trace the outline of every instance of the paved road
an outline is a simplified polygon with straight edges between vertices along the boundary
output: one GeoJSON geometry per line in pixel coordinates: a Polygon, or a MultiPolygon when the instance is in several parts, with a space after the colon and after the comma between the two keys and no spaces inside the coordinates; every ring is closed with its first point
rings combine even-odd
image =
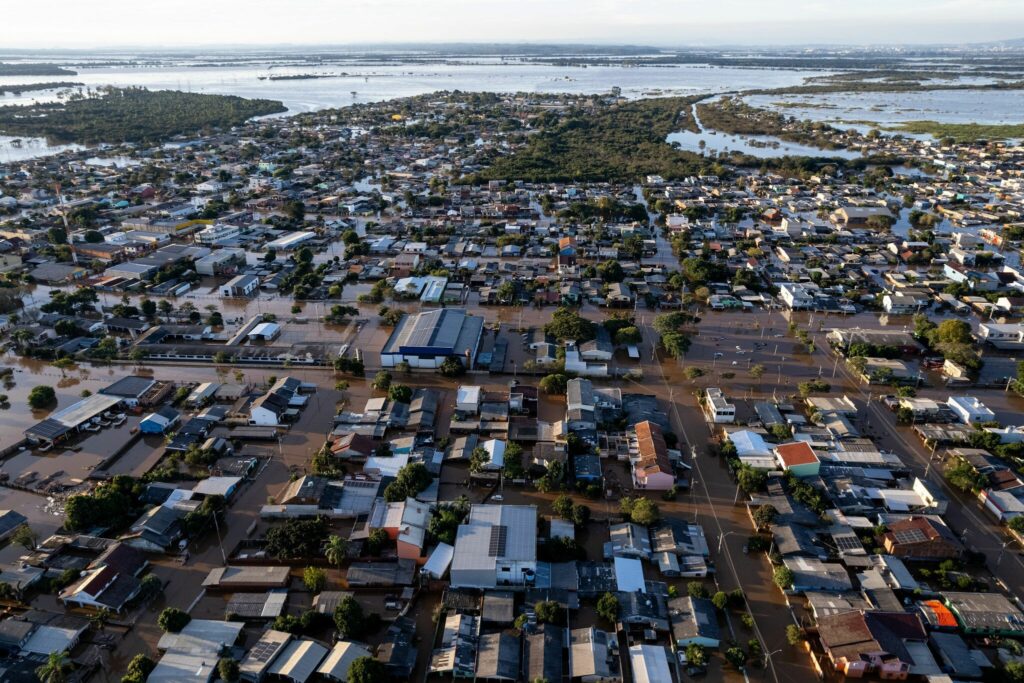
{"type": "Polygon", "coordinates": [[[717,569],[716,581],[722,590],[730,591],[738,587],[744,590],[754,623],[752,632],[737,623],[730,624],[740,645],[746,646],[748,639],[757,638],[765,653],[774,653],[763,671],[748,666],[747,676],[776,682],[815,678],[806,654],[788,645],[785,636],[786,626],[794,622],[783,595],[774,585],[768,561],[762,554],[746,555],[742,550],[752,530],[744,505],[735,503],[736,487],[723,461],[707,455],[706,447],[712,436],[692,390],[688,390],[674,374],[675,364],[656,361],[651,351],[658,336],[649,324],[643,324],[644,390],[653,392],[668,402],[670,422],[683,444],[696,446],[697,457],[691,461],[694,468],[694,483],[682,506],[683,513],[700,523],[705,531],[717,569]]]}

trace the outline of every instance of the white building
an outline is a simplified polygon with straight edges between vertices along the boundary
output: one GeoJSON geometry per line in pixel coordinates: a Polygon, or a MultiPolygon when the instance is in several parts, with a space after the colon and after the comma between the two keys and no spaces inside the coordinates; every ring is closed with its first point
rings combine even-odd
{"type": "Polygon", "coordinates": [[[529,585],[533,583],[536,571],[537,513],[535,506],[478,504],[472,506],[466,523],[459,526],[455,546],[454,558],[451,570],[451,586],[483,589],[514,585],[529,585]]]}
{"type": "Polygon", "coordinates": [[[235,277],[230,280],[220,288],[221,295],[225,297],[248,297],[258,290],[260,282],[257,276],[249,274],[243,274],[235,277]]]}
{"type": "Polygon", "coordinates": [[[729,403],[720,389],[716,388],[708,388],[705,393],[704,410],[708,421],[720,424],[726,424],[735,422],[736,416],[736,410],[735,405],[729,403]]]}
{"type": "Polygon", "coordinates": [[[788,308],[795,310],[812,308],[815,303],[815,298],[810,290],[802,284],[798,283],[787,283],[779,285],[779,296],[788,308]]]}
{"type": "Polygon", "coordinates": [[[1000,324],[988,322],[979,324],[978,336],[981,341],[987,342],[1000,349],[1024,349],[1024,323],[1000,324]]]}
{"type": "Polygon", "coordinates": [[[995,413],[989,409],[976,397],[964,396],[950,396],[947,401],[947,404],[960,420],[966,424],[986,422],[995,420],[995,413]]]}

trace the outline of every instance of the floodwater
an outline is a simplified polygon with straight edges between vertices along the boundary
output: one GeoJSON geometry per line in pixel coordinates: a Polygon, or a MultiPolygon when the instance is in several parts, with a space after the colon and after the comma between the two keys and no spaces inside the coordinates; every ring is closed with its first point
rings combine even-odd
{"type": "Polygon", "coordinates": [[[721,152],[737,152],[759,158],[772,158],[784,156],[824,156],[851,159],[862,157],[859,151],[848,149],[825,149],[783,140],[777,137],[768,135],[731,135],[704,128],[699,118],[695,105],[692,114],[699,131],[683,131],[672,133],[667,137],[667,141],[685,151],[714,156],[721,152]]]}
{"type": "MultiPolygon", "coordinates": [[[[675,65],[660,67],[631,68],[618,66],[578,67],[551,66],[488,58],[429,64],[419,62],[400,64],[345,64],[328,67],[282,67],[271,62],[257,66],[193,66],[188,63],[166,63],[156,66],[108,66],[76,69],[79,75],[55,77],[51,80],[82,82],[88,90],[108,86],[175,90],[281,100],[291,114],[419,95],[436,91],[527,92],[590,94],[608,92],[614,87],[621,88],[622,95],[629,98],[715,92],[729,90],[798,85],[807,77],[827,73],[822,71],[716,67],[705,65],[675,65]],[[267,75],[306,74],[311,73],[337,74],[329,78],[282,80],[266,80],[267,75]]],[[[0,137],[0,163],[58,153],[65,148],[51,147],[39,139],[15,148],[11,138],[0,137]]],[[[0,95],[0,105],[25,105],[57,100],[57,90],[0,95]]],[[[0,86],[40,82],[40,77],[3,77],[0,86]]]]}
{"type": "Polygon", "coordinates": [[[1020,122],[1020,92],[1012,90],[948,90],[943,91],[875,93],[867,92],[848,92],[790,95],[759,95],[745,98],[746,103],[756,107],[774,108],[788,116],[831,123],[841,128],[867,129],[878,124],[889,125],[907,121],[926,120],[954,123],[1006,124],[1020,122]]]}

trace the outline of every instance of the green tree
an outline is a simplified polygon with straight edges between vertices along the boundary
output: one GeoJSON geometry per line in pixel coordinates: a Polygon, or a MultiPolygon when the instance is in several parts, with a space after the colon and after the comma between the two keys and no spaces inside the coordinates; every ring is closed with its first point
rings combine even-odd
{"type": "Polygon", "coordinates": [[[388,391],[391,385],[392,379],[391,373],[385,370],[380,370],[375,375],[371,385],[375,389],[381,391],[388,391]]]}
{"type": "Polygon", "coordinates": [[[630,521],[643,526],[650,526],[658,521],[660,514],[657,505],[649,499],[644,497],[637,497],[633,498],[625,497],[620,501],[620,510],[630,521]]]}
{"type": "Polygon", "coordinates": [[[764,529],[770,527],[774,522],[778,515],[777,509],[771,505],[761,505],[756,508],[752,514],[753,519],[758,529],[764,529]]]}
{"type": "Polygon", "coordinates": [[[218,663],[218,674],[221,680],[225,683],[236,683],[240,677],[240,670],[239,663],[234,659],[230,657],[222,657],[218,663]]]}
{"type": "Polygon", "coordinates": [[[347,540],[337,535],[332,535],[328,537],[325,549],[325,557],[330,564],[339,568],[347,556],[348,544],[347,540]]]}
{"type": "Polygon", "coordinates": [[[460,377],[466,373],[466,368],[462,361],[457,357],[453,356],[448,356],[441,364],[438,369],[441,375],[449,378],[460,377]]]}
{"type": "Polygon", "coordinates": [[[1018,515],[1013,517],[1007,522],[1007,526],[1013,531],[1019,534],[1024,534],[1024,516],[1018,515]]]}
{"type": "Polygon", "coordinates": [[[786,626],[786,632],[787,642],[792,646],[796,646],[805,641],[805,637],[801,628],[793,623],[786,626]]]}
{"type": "Polygon", "coordinates": [[[734,668],[742,670],[747,660],[747,656],[742,648],[734,646],[727,649],[724,653],[725,658],[734,668]]]}
{"type": "Polygon", "coordinates": [[[357,639],[363,636],[366,625],[366,619],[362,608],[352,596],[346,596],[337,606],[334,613],[334,622],[342,638],[347,639],[357,639]]]}
{"type": "Polygon", "coordinates": [[[373,657],[365,656],[353,660],[349,666],[347,674],[347,679],[348,683],[385,683],[387,676],[384,665],[373,657]]]}
{"type": "Polygon", "coordinates": [[[144,683],[149,675],[155,667],[155,662],[143,654],[139,654],[131,659],[127,667],[125,675],[121,678],[121,683],[144,683]]]}
{"type": "Polygon", "coordinates": [[[586,526],[590,519],[591,515],[591,509],[586,505],[578,504],[573,506],[572,511],[572,520],[575,526],[580,527],[586,526]]]}
{"type": "Polygon", "coordinates": [[[551,395],[560,395],[565,393],[567,387],[568,377],[560,373],[554,373],[545,376],[540,380],[539,385],[540,389],[546,394],[551,395]]]}
{"type": "Polygon", "coordinates": [[[711,600],[715,607],[720,610],[725,610],[729,603],[729,595],[723,591],[718,591],[712,596],[711,600]]]}
{"type": "Polygon", "coordinates": [[[368,553],[372,556],[379,556],[383,549],[384,545],[388,542],[389,538],[387,532],[383,529],[374,529],[369,535],[366,542],[368,553]]]}
{"type": "Polygon", "coordinates": [[[313,566],[304,568],[303,577],[303,583],[307,590],[314,594],[318,594],[323,591],[327,584],[327,576],[323,569],[313,566]]]}
{"type": "Polygon", "coordinates": [[[400,384],[392,384],[388,389],[388,397],[393,401],[400,403],[408,403],[412,400],[413,391],[409,386],[400,384]]]}
{"type": "Polygon", "coordinates": [[[548,623],[555,624],[562,623],[563,612],[558,602],[552,600],[536,602],[534,608],[538,623],[548,623]]]}
{"type": "Polygon", "coordinates": [[[563,519],[571,519],[573,507],[573,500],[568,494],[561,494],[552,502],[552,510],[563,519]]]}
{"type": "Polygon", "coordinates": [[[56,404],[56,395],[55,391],[52,387],[44,385],[37,385],[31,389],[28,395],[28,404],[33,409],[44,409],[56,404]]]}
{"type": "Polygon", "coordinates": [[[73,667],[66,653],[62,651],[60,652],[51,652],[48,656],[46,662],[35,670],[35,674],[41,683],[66,683],[69,679],[69,675],[73,667]]]}
{"type": "Polygon", "coordinates": [[[698,643],[690,643],[685,649],[685,654],[688,664],[695,667],[702,668],[706,666],[708,661],[708,655],[706,647],[698,643]]]}
{"type": "Polygon", "coordinates": [[[20,545],[30,552],[35,551],[38,541],[38,536],[30,527],[27,523],[19,526],[11,537],[11,541],[16,544],[20,545]]]}
{"type": "Polygon", "coordinates": [[[179,633],[191,620],[191,616],[186,612],[174,607],[167,607],[159,615],[157,621],[158,625],[163,631],[171,633],[179,633]]]}
{"type": "Polygon", "coordinates": [[[598,615],[610,623],[615,624],[617,620],[620,605],[618,597],[613,592],[607,592],[597,601],[596,611],[598,615]]]}
{"type": "Polygon", "coordinates": [[[773,580],[780,589],[786,590],[792,585],[794,578],[793,572],[789,568],[784,565],[779,565],[774,571],[773,576],[773,580]]]}
{"type": "Polygon", "coordinates": [[[398,502],[417,495],[429,487],[433,481],[433,477],[422,462],[413,462],[405,465],[398,472],[395,479],[385,488],[384,497],[389,502],[398,502]]]}
{"type": "Polygon", "coordinates": [[[544,327],[545,333],[552,336],[560,341],[574,341],[581,343],[593,339],[596,334],[594,324],[590,321],[580,316],[578,312],[570,308],[560,307],[554,313],[551,320],[544,327]]]}

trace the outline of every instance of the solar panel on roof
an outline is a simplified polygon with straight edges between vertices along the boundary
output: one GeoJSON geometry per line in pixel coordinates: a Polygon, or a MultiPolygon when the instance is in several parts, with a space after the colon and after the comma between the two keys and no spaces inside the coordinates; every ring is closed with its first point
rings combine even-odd
{"type": "Polygon", "coordinates": [[[852,536],[840,536],[834,538],[838,549],[843,550],[856,550],[862,547],[861,544],[857,538],[852,536]]]}
{"type": "Polygon", "coordinates": [[[249,651],[248,658],[254,661],[262,663],[268,662],[273,655],[277,652],[282,644],[278,642],[258,641],[249,651]]]}
{"type": "Polygon", "coordinates": [[[503,525],[498,525],[491,527],[490,532],[489,546],[488,553],[489,557],[497,557],[505,555],[507,539],[507,527],[503,525]]]}
{"type": "Polygon", "coordinates": [[[902,543],[910,543],[921,542],[927,540],[926,536],[920,529],[914,528],[902,529],[894,532],[894,536],[897,542],[902,543]]]}

